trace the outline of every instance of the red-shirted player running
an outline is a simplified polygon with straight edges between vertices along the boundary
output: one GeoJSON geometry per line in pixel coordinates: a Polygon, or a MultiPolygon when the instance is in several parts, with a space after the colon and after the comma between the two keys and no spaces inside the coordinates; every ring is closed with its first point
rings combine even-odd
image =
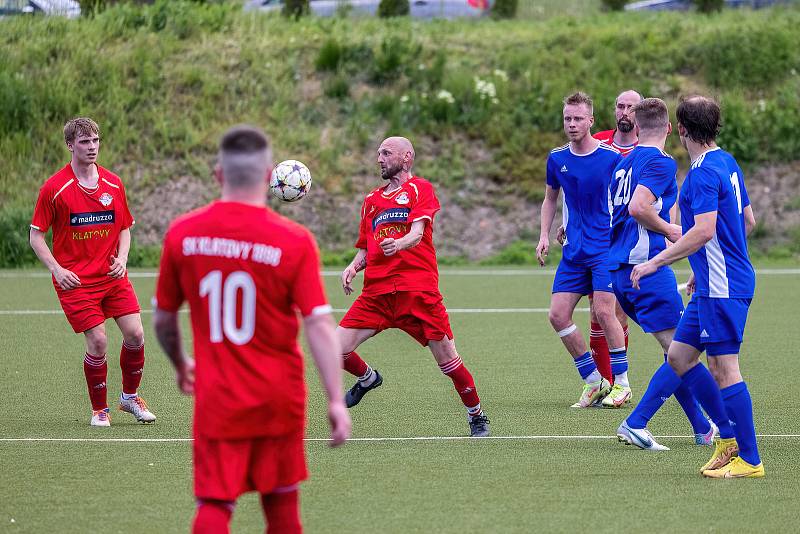
{"type": "Polygon", "coordinates": [[[327,395],[333,447],[342,444],[350,434],[350,418],[342,399],[340,349],[321,279],[319,254],[311,232],[266,208],[266,183],[272,160],[267,137],[257,128],[237,125],[222,137],[216,177],[222,186],[222,199],[178,218],[171,225],[165,237],[156,294],[155,328],[158,340],[176,368],[178,386],[183,393],[195,395],[193,435],[194,491],[199,504],[193,526],[193,533],[226,533],[236,499],[244,492],[259,491],[270,533],[300,533],[298,485],[307,475],[303,442],[306,393],[303,358],[298,342],[298,312],[302,315],[305,334],[327,395]],[[189,302],[196,363],[183,352],[177,312],[184,301],[189,302]]]}
{"type": "Polygon", "coordinates": [[[424,346],[429,347],[442,372],[451,379],[467,410],[471,436],[481,437],[489,435],[489,420],[482,411],[473,378],[457,353],[448,317],[438,286],[438,269],[432,236],[435,214],[441,209],[432,185],[427,180],[410,174],[415,155],[410,141],[401,137],[390,137],[381,144],[377,154],[382,178],[389,183],[367,195],[363,202],[356,257],[342,273],[342,283],[345,294],[352,294],[352,280],[360,270],[365,270],[363,290],[340,323],[337,331],[344,355],[344,368],[359,379],[346,394],[347,407],[354,407],[367,392],[382,385],[382,376],[359,357],[355,351],[360,344],[380,331],[390,328],[402,329],[424,346]]]}
{"type": "Polygon", "coordinates": [[[93,412],[90,422],[92,426],[111,426],[107,400],[107,340],[104,323],[108,317],[114,318],[123,335],[120,362],[122,373],[122,391],[119,402],[120,410],[131,413],[139,422],[153,422],[156,418],[137,394],[144,365],[144,339],[138,300],[128,279],[126,265],[131,240],[130,227],[134,222],[128,207],[124,187],[119,177],[96,163],[100,144],[99,127],[89,118],[76,118],[67,122],[64,128],[65,143],[72,154],[71,162],[46,181],[40,190],[31,225],[30,243],[37,256],[50,271],[58,298],[69,322],[76,333],[84,333],[86,341],[84,370],[93,412]],[[45,241],[45,233],[53,227],[53,249],[52,254],[45,241]]]}

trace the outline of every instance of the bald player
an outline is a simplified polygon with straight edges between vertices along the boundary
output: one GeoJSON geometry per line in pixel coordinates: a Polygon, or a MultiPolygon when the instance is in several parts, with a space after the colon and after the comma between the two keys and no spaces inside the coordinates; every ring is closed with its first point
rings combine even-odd
{"type": "Polygon", "coordinates": [[[447,312],[438,285],[438,268],[432,236],[435,216],[441,207],[431,183],[411,173],[415,155],[411,141],[402,137],[390,137],[382,142],[378,150],[377,157],[383,184],[368,194],[363,201],[355,258],[340,276],[345,295],[353,293],[352,282],[359,271],[364,271],[363,290],[340,323],[337,332],[342,349],[345,370],[358,379],[344,397],[348,408],[357,405],[366,393],[382,385],[383,377],[366,363],[355,351],[367,339],[388,328],[400,328],[421,344],[429,348],[442,373],[451,379],[466,409],[471,437],[489,436],[489,421],[482,409],[473,378],[456,350],[447,312]]]}

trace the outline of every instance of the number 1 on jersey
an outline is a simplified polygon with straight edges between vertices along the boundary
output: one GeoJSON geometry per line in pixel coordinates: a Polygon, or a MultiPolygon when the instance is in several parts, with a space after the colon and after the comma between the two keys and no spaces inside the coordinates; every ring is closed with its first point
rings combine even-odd
{"type": "Polygon", "coordinates": [[[208,297],[210,339],[211,343],[220,343],[225,338],[237,345],[244,345],[252,339],[255,329],[255,316],[256,290],[254,282],[249,273],[242,271],[237,271],[230,273],[223,283],[223,276],[221,271],[215,270],[208,273],[200,282],[200,297],[208,297]],[[241,325],[237,325],[237,315],[238,293],[240,289],[242,293],[241,306],[241,325]]]}
{"type": "Polygon", "coordinates": [[[730,175],[730,179],[737,201],[738,209],[738,213],[741,214],[742,212],[742,199],[740,186],[739,181],[738,173],[734,171],[734,173],[730,175]]]}

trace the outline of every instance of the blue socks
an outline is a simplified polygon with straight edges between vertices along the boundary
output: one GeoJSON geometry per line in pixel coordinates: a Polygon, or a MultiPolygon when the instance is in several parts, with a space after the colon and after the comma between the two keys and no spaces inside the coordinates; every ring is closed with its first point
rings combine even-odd
{"type": "MultiPolygon", "coordinates": [[[[680,386],[674,391],[674,395],[687,417],[695,434],[706,434],[711,430],[711,426],[701,409],[697,401],[682,380],[680,386]]],[[[665,363],[667,360],[667,354],[664,354],[665,363]]]]}
{"type": "Polygon", "coordinates": [[[728,439],[734,437],[734,433],[730,422],[727,415],[720,390],[712,375],[704,365],[698,364],[681,377],[684,384],[699,402],[702,407],[719,429],[720,437],[724,439],[728,439]]]}
{"type": "Polygon", "coordinates": [[[596,365],[592,357],[590,352],[587,351],[586,353],[579,357],[574,359],[574,363],[580,374],[582,379],[586,380],[585,379],[595,371],[597,370],[596,365]]]}
{"type": "Polygon", "coordinates": [[[610,358],[612,373],[615,376],[625,373],[628,369],[628,363],[626,350],[624,347],[620,349],[610,349],[610,358]]]}
{"type": "Polygon", "coordinates": [[[681,379],[666,362],[660,366],[651,379],[645,392],[641,399],[632,412],[626,420],[630,428],[639,429],[645,428],[650,420],[681,383],[681,379]]]}
{"type": "Polygon", "coordinates": [[[722,396],[727,413],[731,420],[739,450],[739,456],[748,463],[755,466],[761,462],[757,446],[754,424],[751,398],[745,382],[740,382],[721,390],[722,396]]]}

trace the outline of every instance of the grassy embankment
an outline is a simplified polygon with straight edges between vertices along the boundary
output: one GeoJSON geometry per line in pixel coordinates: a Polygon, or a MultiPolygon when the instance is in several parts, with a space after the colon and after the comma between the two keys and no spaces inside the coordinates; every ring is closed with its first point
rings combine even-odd
{"type": "MultiPolygon", "coordinates": [[[[26,243],[28,217],[40,183],[67,159],[59,131],[67,117],[84,114],[94,116],[104,128],[103,162],[127,178],[131,195],[183,175],[210,182],[209,167],[220,131],[230,124],[244,121],[267,125],[278,154],[301,158],[314,170],[316,181],[334,194],[351,194],[351,177],[373,174],[371,155],[376,143],[389,132],[413,136],[420,152],[419,173],[434,177],[444,187],[470,187],[478,177],[490,180],[496,190],[482,200],[501,208],[514,194],[536,199],[543,187],[543,160],[550,148],[561,143],[561,98],[578,87],[590,92],[598,103],[598,128],[611,127],[610,104],[621,88],[635,87],[647,95],[661,95],[673,106],[679,94],[700,90],[720,97],[726,118],[721,141],[746,167],[798,159],[800,139],[794,132],[800,117],[800,32],[800,8],[785,8],[755,12],[733,11],[711,16],[682,13],[599,14],[595,16],[557,16],[549,3],[527,6],[520,21],[434,21],[343,19],[287,21],[278,17],[244,14],[237,7],[163,2],[146,8],[119,6],[90,19],[18,18],[0,21],[0,204],[0,265],[15,266],[33,261],[26,243]]],[[[781,255],[800,253],[800,232],[793,232],[781,255]]],[[[153,262],[149,249],[139,246],[131,264],[153,262]]],[[[673,150],[685,168],[686,160],[681,150],[673,150]]],[[[787,205],[800,206],[800,199],[786,198],[787,205]]]]}

